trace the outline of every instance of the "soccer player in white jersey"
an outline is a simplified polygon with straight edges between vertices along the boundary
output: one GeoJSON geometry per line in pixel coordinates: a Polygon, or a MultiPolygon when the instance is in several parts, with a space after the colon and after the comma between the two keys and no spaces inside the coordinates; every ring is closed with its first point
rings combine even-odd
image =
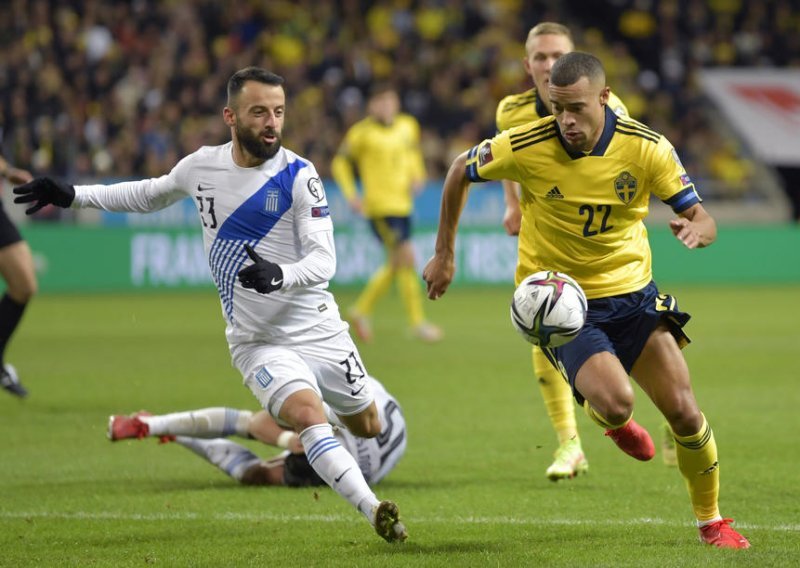
{"type": "MultiPolygon", "coordinates": [[[[309,465],[298,435],[294,431],[283,428],[265,411],[254,412],[229,408],[216,407],[156,416],[141,412],[129,416],[115,415],[109,418],[108,437],[113,441],[135,438],[157,437],[165,441],[174,441],[196,453],[236,480],[247,485],[282,485],[296,487],[326,484],[309,465]],[[257,440],[269,445],[284,448],[284,452],[269,460],[262,459],[245,446],[225,438],[232,435],[257,440]]],[[[366,379],[373,393],[382,426],[381,434],[373,438],[362,438],[355,436],[346,429],[336,428],[333,435],[346,450],[355,458],[366,481],[371,485],[378,483],[394,468],[405,452],[407,442],[405,420],[398,402],[379,381],[370,376],[366,379]]]]}
{"type": "Polygon", "coordinates": [[[352,455],[334,437],[330,421],[348,428],[355,435],[368,438],[379,435],[382,427],[363,363],[335,301],[327,289],[336,267],[333,233],[325,191],[313,164],[280,145],[286,107],[283,78],[262,68],[249,67],[236,72],[228,81],[228,99],[222,115],[233,140],[221,146],[203,147],[181,160],[169,174],[156,178],[106,185],[73,186],[50,178],[39,178],[14,189],[16,203],[32,203],[28,215],[47,205],[78,208],[90,207],[113,211],[146,212],[158,210],[189,196],[195,203],[202,226],[205,251],[220,298],[232,361],[242,375],[245,383],[268,413],[298,433],[314,472],[367,518],[381,537],[388,541],[403,541],[408,535],[393,501],[380,501],[369,487],[352,455]]]}

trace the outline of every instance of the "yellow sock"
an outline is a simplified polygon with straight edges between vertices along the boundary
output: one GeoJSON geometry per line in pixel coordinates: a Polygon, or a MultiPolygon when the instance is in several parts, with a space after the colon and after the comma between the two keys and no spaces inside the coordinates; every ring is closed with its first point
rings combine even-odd
{"type": "Polygon", "coordinates": [[[704,416],[703,423],[699,432],[694,435],[683,437],[675,435],[677,458],[679,469],[685,480],[694,512],[698,521],[708,521],[719,517],[718,503],[719,485],[719,467],[717,449],[713,433],[704,416]]]}
{"type": "Polygon", "coordinates": [[[375,305],[380,298],[389,290],[394,276],[392,271],[388,265],[384,265],[373,274],[357,300],[354,307],[356,312],[361,315],[367,316],[371,315],[375,305]]]}
{"type": "Polygon", "coordinates": [[[415,327],[424,322],[424,315],[422,305],[422,293],[420,281],[415,269],[411,267],[398,268],[397,275],[398,287],[406,312],[407,317],[411,326],[415,327]]]}
{"type": "Polygon", "coordinates": [[[559,370],[552,365],[539,347],[533,347],[532,352],[533,369],[539,385],[541,394],[551,423],[557,434],[560,444],[573,439],[577,439],[578,435],[573,398],[571,388],[559,370]]]}
{"type": "Polygon", "coordinates": [[[607,430],[615,430],[623,427],[630,422],[632,417],[630,417],[621,424],[614,425],[609,422],[592,408],[588,400],[584,400],[584,409],[587,415],[596,423],[607,430]]]}

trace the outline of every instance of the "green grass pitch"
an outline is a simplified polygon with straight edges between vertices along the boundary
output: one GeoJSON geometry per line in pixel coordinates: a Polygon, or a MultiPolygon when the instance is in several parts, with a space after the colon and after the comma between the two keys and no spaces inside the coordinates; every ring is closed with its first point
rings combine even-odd
{"type": "MultiPolygon", "coordinates": [[[[431,319],[444,326],[447,340],[438,345],[419,344],[408,335],[396,294],[381,303],[375,320],[376,342],[360,349],[370,372],[382,380],[402,403],[409,425],[409,450],[393,474],[377,487],[377,495],[397,501],[411,536],[403,545],[389,545],[378,538],[364,520],[329,489],[243,488],[183,448],[150,440],[110,443],[105,436],[107,415],[146,409],[158,413],[207,406],[253,407],[255,402],[230,364],[219,306],[213,291],[143,295],[43,295],[32,303],[6,357],[16,365],[31,394],[24,402],[0,392],[0,566],[589,566],[800,566],[800,494],[798,473],[797,410],[799,403],[798,370],[800,287],[662,287],[678,297],[682,308],[694,315],[686,330],[695,342],[686,350],[698,399],[715,432],[721,459],[721,509],[753,543],[748,551],[721,551],[699,544],[682,478],[657,459],[643,464],[623,455],[581,411],[577,417],[591,468],[587,476],[555,485],[543,477],[556,443],[529,369],[529,349],[512,329],[507,312],[511,288],[452,288],[441,301],[425,303],[431,319]]],[[[638,390],[636,417],[658,439],[660,419],[649,400],[638,390]]],[[[355,296],[353,290],[338,290],[339,303],[345,309],[355,296]]],[[[266,457],[275,452],[249,444],[266,457]]]]}

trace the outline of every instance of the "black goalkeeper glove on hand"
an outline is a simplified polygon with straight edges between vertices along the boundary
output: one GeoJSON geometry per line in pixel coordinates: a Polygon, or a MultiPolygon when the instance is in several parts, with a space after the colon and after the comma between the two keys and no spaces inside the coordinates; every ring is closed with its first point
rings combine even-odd
{"type": "Polygon", "coordinates": [[[27,215],[32,215],[47,205],[52,204],[64,208],[68,208],[72,203],[75,197],[75,191],[74,186],[46,177],[40,177],[13,189],[14,194],[19,196],[14,199],[14,203],[28,203],[37,202],[25,211],[27,215]]]}
{"type": "Polygon", "coordinates": [[[244,268],[238,272],[238,276],[241,283],[244,288],[253,288],[258,292],[264,294],[268,294],[281,288],[283,283],[283,274],[282,270],[278,264],[271,262],[260,257],[249,245],[245,244],[244,247],[250,258],[254,264],[244,268]]]}

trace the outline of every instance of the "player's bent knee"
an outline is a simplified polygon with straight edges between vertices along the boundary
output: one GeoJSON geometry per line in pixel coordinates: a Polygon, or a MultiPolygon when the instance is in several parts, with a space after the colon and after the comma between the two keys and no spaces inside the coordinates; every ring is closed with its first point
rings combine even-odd
{"type": "Polygon", "coordinates": [[[604,416],[610,424],[623,424],[632,416],[633,408],[626,406],[617,406],[607,410],[604,416]]]}
{"type": "Polygon", "coordinates": [[[36,278],[32,275],[16,274],[7,280],[7,294],[16,302],[20,304],[24,304],[30,301],[38,291],[38,286],[36,278]]]}
{"type": "Polygon", "coordinates": [[[322,406],[321,401],[314,390],[307,389],[296,392],[289,396],[282,406],[279,413],[279,418],[290,425],[299,433],[309,427],[327,422],[322,406]]]}
{"type": "Polygon", "coordinates": [[[305,405],[298,408],[289,414],[289,418],[288,422],[294,427],[295,431],[300,432],[312,426],[320,424],[326,423],[327,421],[322,412],[310,405],[305,405]]]}
{"type": "Polygon", "coordinates": [[[632,416],[634,408],[634,402],[633,389],[612,393],[607,393],[599,394],[594,392],[592,397],[587,397],[591,405],[600,416],[610,424],[621,424],[625,422],[632,416]]]}
{"type": "Polygon", "coordinates": [[[25,288],[13,288],[9,287],[7,290],[8,295],[18,304],[26,304],[32,299],[35,294],[37,290],[35,286],[31,287],[25,288]]]}

